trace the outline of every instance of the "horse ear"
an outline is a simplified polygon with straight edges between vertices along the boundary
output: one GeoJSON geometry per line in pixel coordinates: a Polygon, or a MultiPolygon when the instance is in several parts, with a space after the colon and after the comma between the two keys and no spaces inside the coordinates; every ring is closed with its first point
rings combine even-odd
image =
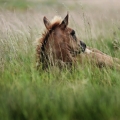
{"type": "Polygon", "coordinates": [[[44,16],[43,21],[46,28],[49,29],[50,25],[50,21],[44,16]]]}
{"type": "Polygon", "coordinates": [[[68,23],[69,14],[67,12],[67,14],[63,21],[61,22],[60,27],[63,29],[67,27],[68,23]]]}

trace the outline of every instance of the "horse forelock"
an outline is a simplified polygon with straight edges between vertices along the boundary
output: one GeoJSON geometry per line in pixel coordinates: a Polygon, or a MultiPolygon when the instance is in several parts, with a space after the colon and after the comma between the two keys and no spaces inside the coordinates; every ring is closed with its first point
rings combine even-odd
{"type": "Polygon", "coordinates": [[[55,25],[60,25],[62,21],[62,18],[59,16],[55,16],[51,21],[51,27],[53,27],[55,25]]]}

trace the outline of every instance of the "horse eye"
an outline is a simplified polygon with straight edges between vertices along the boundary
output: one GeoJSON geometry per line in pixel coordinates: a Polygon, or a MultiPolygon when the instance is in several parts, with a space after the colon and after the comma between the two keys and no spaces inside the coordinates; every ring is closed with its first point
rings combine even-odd
{"type": "Polygon", "coordinates": [[[75,33],[75,31],[73,29],[71,33],[70,33],[75,41],[77,40],[75,33]]]}
{"type": "Polygon", "coordinates": [[[75,35],[75,31],[73,29],[72,32],[70,33],[73,37],[75,35]]]}

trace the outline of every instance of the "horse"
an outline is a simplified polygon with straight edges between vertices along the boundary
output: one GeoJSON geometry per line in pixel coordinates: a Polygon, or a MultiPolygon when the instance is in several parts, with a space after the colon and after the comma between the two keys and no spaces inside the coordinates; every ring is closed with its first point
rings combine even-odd
{"type": "Polygon", "coordinates": [[[120,59],[112,57],[106,54],[95,48],[92,48],[88,46],[82,41],[77,39],[75,32],[75,30],[69,27],[68,26],[69,20],[68,22],[69,17],[68,13],[65,18],[62,21],[62,18],[58,16],[55,16],[50,22],[44,15],[43,20],[44,24],[46,28],[41,37],[36,41],[37,45],[36,50],[36,65],[37,69],[39,68],[40,64],[42,65],[42,69],[48,68],[50,66],[59,65],[60,67],[65,65],[70,66],[75,63],[78,62],[81,64],[85,64],[86,61],[93,65],[94,66],[96,66],[100,68],[106,67],[113,68],[115,67],[118,70],[120,70],[120,59]]]}
{"type": "Polygon", "coordinates": [[[36,50],[36,64],[37,70],[42,63],[42,69],[45,69],[49,67],[50,66],[59,65],[60,67],[65,65],[70,66],[75,63],[76,63],[76,56],[82,52],[84,52],[86,47],[86,45],[85,43],[81,41],[76,37],[75,30],[69,27],[68,28],[69,19],[69,15],[68,12],[66,16],[62,21],[62,18],[58,16],[55,16],[50,22],[44,15],[43,20],[46,29],[43,33],[41,37],[36,41],[37,45],[36,50]]]}

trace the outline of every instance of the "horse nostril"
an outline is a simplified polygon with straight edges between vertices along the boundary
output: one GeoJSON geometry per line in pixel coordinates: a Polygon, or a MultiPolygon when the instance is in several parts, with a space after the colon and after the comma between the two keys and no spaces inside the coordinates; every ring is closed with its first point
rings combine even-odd
{"type": "Polygon", "coordinates": [[[84,42],[80,41],[81,46],[86,47],[86,44],[84,42]]]}
{"type": "Polygon", "coordinates": [[[84,42],[83,44],[84,48],[86,48],[86,44],[84,42]]]}

